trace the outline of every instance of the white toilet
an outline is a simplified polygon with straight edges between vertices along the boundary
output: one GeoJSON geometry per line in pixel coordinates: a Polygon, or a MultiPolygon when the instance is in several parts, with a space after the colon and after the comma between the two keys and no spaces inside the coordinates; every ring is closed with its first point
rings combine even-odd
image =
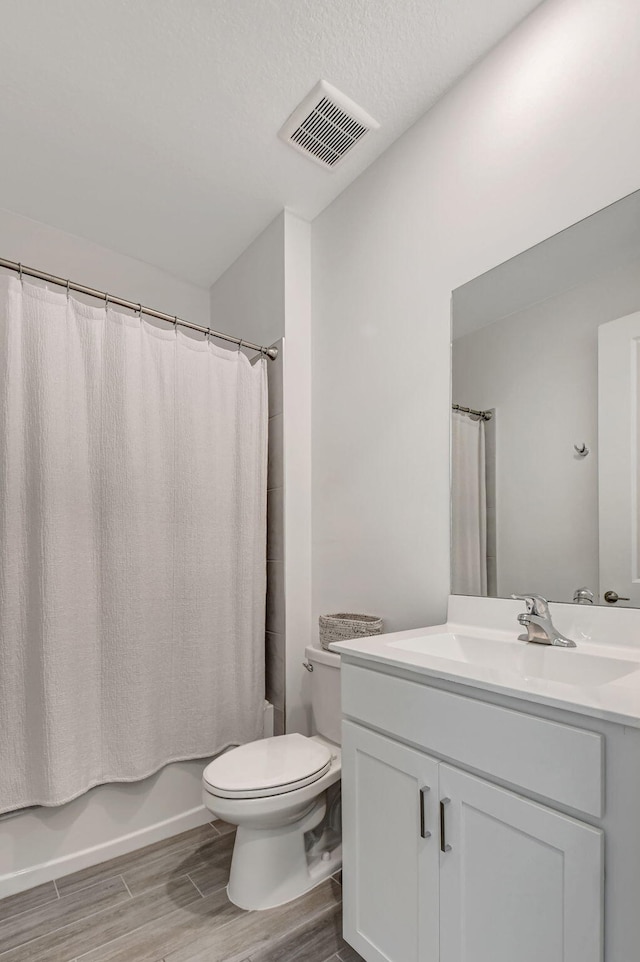
{"type": "Polygon", "coordinates": [[[311,673],[311,681],[314,736],[295,734],[270,737],[232,749],[211,762],[203,773],[204,804],[215,816],[238,826],[227,891],[230,900],[241,908],[254,910],[271,908],[297,898],[340,869],[342,853],[340,844],[327,845],[327,839],[335,841],[335,832],[326,832],[322,837],[304,836],[320,825],[327,811],[327,789],[339,782],[341,773],[340,655],[309,646],[305,651],[311,673]]]}

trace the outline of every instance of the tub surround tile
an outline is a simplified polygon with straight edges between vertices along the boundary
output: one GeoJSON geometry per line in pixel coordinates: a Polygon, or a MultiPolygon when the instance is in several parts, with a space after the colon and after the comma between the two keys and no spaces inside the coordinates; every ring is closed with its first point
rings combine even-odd
{"type": "Polygon", "coordinates": [[[267,565],[266,625],[266,631],[282,635],[285,634],[284,581],[284,562],[269,561],[267,565]]]}
{"type": "Polygon", "coordinates": [[[267,362],[269,414],[270,418],[283,412],[283,341],[281,339],[274,344],[278,351],[278,356],[276,360],[267,362]]]}
{"type": "MultiPolygon", "coordinates": [[[[284,534],[284,454],[283,431],[283,339],[276,343],[279,355],[275,362],[268,364],[269,422],[267,496],[267,588],[266,611],[266,696],[277,711],[284,712],[285,700],[284,684],[285,640],[285,607],[284,574],[285,547],[284,534]]],[[[282,734],[283,730],[279,730],[277,714],[274,718],[274,734],[282,734]]]]}
{"type": "Polygon", "coordinates": [[[284,561],[284,487],[270,488],[267,493],[267,561],[284,561]]]}
{"type": "Polygon", "coordinates": [[[285,714],[283,710],[275,708],[274,711],[274,735],[280,735],[285,734],[285,714]]]}
{"type": "Polygon", "coordinates": [[[278,709],[284,709],[285,701],[285,640],[284,635],[266,632],[266,698],[278,709]]]}
{"type": "Polygon", "coordinates": [[[268,488],[276,488],[283,487],[284,483],[283,436],[283,414],[278,414],[270,419],[268,426],[269,430],[268,435],[268,488]]]}

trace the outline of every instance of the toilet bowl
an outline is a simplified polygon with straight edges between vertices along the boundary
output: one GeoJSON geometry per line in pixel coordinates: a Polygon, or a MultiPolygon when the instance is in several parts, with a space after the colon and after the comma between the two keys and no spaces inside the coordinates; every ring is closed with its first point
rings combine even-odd
{"type": "Polygon", "coordinates": [[[307,664],[311,670],[312,706],[314,735],[306,736],[296,733],[259,740],[226,752],[208,765],[203,774],[203,800],[208,809],[217,817],[237,826],[237,830],[227,891],[230,900],[241,908],[254,910],[271,908],[295,899],[337,871],[341,865],[341,846],[332,831],[308,835],[320,826],[327,812],[327,790],[339,782],[341,773],[340,732],[340,656],[320,649],[306,648],[307,664]]]}

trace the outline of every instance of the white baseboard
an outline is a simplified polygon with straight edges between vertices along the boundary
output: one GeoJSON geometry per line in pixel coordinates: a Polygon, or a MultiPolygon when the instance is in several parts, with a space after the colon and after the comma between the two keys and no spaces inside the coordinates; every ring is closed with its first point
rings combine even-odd
{"type": "Polygon", "coordinates": [[[212,815],[203,805],[135,832],[87,849],[31,867],[24,871],[8,875],[0,876],[0,899],[8,896],[125,854],[212,821],[212,815]]]}

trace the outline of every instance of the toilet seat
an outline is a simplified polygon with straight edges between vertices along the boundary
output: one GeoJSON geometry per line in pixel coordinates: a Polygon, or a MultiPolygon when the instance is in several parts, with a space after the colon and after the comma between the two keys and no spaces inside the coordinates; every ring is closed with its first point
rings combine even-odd
{"type": "Polygon", "coordinates": [[[328,771],[331,765],[332,755],[327,746],[316,740],[295,733],[262,739],[233,749],[212,761],[204,770],[203,779],[206,789],[212,794],[225,798],[256,798],[272,796],[291,792],[317,781],[328,771]]]}

